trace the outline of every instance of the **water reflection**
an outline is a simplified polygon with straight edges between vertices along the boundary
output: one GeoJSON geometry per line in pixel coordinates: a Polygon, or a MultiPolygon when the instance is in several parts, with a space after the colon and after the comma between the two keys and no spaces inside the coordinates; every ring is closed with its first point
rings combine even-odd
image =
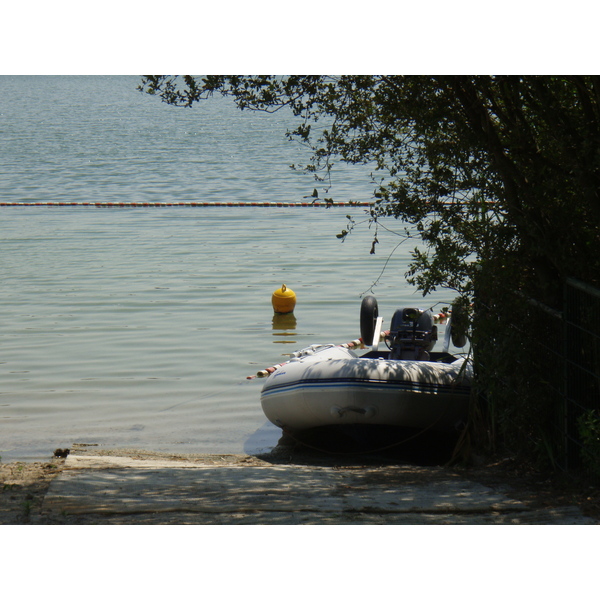
{"type": "Polygon", "coordinates": [[[273,343],[296,343],[296,339],[285,339],[287,337],[295,337],[295,332],[297,321],[295,315],[292,313],[283,314],[275,313],[273,316],[272,327],[273,331],[273,335],[283,339],[275,339],[273,343]]]}

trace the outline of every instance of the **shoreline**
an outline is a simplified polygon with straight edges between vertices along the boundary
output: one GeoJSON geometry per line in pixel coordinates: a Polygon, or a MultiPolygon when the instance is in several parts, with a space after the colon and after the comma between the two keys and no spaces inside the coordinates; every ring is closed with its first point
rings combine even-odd
{"type": "MultiPolygon", "coordinates": [[[[202,502],[201,495],[183,499],[182,507],[188,501],[188,509],[170,508],[168,512],[142,511],[138,514],[119,515],[97,512],[79,515],[52,509],[50,488],[59,486],[62,479],[86,476],[100,478],[108,472],[128,475],[140,467],[145,474],[183,473],[182,477],[193,478],[195,472],[212,473],[213,479],[226,472],[239,477],[258,470],[266,475],[286,472],[293,473],[292,483],[297,476],[355,477],[356,482],[340,487],[353,503],[357,497],[367,495],[378,486],[387,494],[400,494],[407,489],[450,489],[459,482],[475,491],[469,492],[476,501],[478,494],[500,494],[521,506],[521,511],[533,515],[534,522],[552,524],[551,514],[579,514],[587,519],[586,524],[600,524],[600,488],[532,472],[508,458],[466,468],[410,464],[369,458],[351,459],[312,454],[294,447],[281,448],[265,455],[223,454],[172,454],[130,449],[107,449],[74,445],[67,457],[55,456],[46,461],[0,463],[0,524],[125,524],[200,523],[225,524],[231,516],[231,511],[220,520],[214,515],[218,508],[208,510],[213,516],[190,516],[189,501],[202,502]],[[366,478],[360,485],[356,483],[361,477],[366,478]]],[[[393,511],[382,516],[359,510],[353,514],[353,524],[384,524],[401,523],[400,517],[393,511]]],[[[231,522],[268,524],[282,519],[282,512],[249,517],[246,505],[243,517],[231,522]]],[[[289,516],[290,524],[302,524],[306,519],[293,503],[305,504],[307,497],[295,499],[283,512],[289,516]]],[[[330,510],[322,507],[319,522],[338,524],[330,510]]],[[[261,485],[261,478],[244,483],[249,494],[261,485]]],[[[327,495],[314,491],[311,502],[321,505],[327,495]]],[[[141,497],[152,487],[153,482],[148,478],[144,486],[135,492],[141,497]]],[[[182,478],[172,489],[178,493],[187,486],[188,480],[182,478]]],[[[280,493],[286,484],[279,484],[266,495],[280,493]]],[[[106,492],[103,483],[93,488],[100,495],[106,492]]],[[[457,523],[471,523],[465,513],[457,523]]],[[[339,517],[339,524],[348,524],[348,517],[339,517]]],[[[473,524],[477,524],[482,516],[473,515],[473,524]]],[[[336,485],[332,478],[326,485],[336,485]]],[[[238,490],[236,482],[231,490],[238,490]]]]}

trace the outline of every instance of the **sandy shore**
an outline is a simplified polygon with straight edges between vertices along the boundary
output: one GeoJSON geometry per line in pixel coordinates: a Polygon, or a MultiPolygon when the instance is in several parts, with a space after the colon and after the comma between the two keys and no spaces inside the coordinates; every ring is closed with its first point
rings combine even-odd
{"type": "Polygon", "coordinates": [[[53,458],[46,462],[38,462],[30,463],[26,462],[0,463],[0,524],[28,524],[39,518],[42,503],[51,481],[61,472],[65,461],[65,458],[53,458]]]}
{"type": "MultiPolygon", "coordinates": [[[[460,477],[497,490],[509,491],[511,497],[517,499],[533,509],[540,510],[577,506],[582,513],[600,523],[600,488],[529,471],[511,459],[490,461],[484,465],[468,468],[446,467],[448,477],[460,477]]],[[[57,522],[49,519],[42,511],[43,500],[53,479],[61,473],[65,466],[65,458],[52,457],[46,462],[24,462],[0,463],[0,524],[47,524],[57,522]]],[[[331,457],[310,455],[288,449],[283,454],[272,454],[266,457],[270,464],[308,464],[326,466],[333,466],[331,457]]],[[[221,456],[203,455],[203,462],[212,461],[217,464],[226,462],[229,466],[250,466],[263,461],[265,457],[239,456],[225,455],[221,456]]],[[[414,479],[426,484],[440,477],[440,467],[429,468],[421,466],[414,466],[414,479]]],[[[157,454],[149,452],[126,450],[128,456],[143,458],[157,454]]],[[[101,455],[123,455],[123,450],[95,450],[101,455]]],[[[168,460],[186,460],[187,456],[175,457],[169,454],[168,460]]],[[[63,519],[60,524],[69,524],[69,519],[63,519]]]]}

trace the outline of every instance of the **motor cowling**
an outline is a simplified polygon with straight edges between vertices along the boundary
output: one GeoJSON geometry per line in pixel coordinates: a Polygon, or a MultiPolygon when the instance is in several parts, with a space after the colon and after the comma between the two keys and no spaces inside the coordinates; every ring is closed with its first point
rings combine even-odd
{"type": "Polygon", "coordinates": [[[390,359],[417,360],[429,360],[428,352],[432,350],[437,340],[437,328],[434,324],[433,315],[430,310],[422,310],[414,308],[402,308],[395,311],[390,328],[390,333],[387,339],[390,350],[390,359]]]}

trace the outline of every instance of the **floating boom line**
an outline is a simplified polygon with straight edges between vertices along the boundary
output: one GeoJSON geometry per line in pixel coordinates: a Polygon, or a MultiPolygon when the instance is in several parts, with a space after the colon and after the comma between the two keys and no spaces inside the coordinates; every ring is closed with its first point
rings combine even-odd
{"type": "Polygon", "coordinates": [[[352,201],[344,202],[229,202],[204,202],[198,201],[176,202],[100,202],[96,201],[86,202],[65,202],[59,201],[37,202],[6,202],[0,201],[0,207],[47,207],[51,208],[60,207],[117,208],[145,208],[149,207],[158,208],[183,207],[236,207],[294,208],[298,207],[315,208],[360,207],[371,207],[373,202],[356,202],[352,201]]]}

